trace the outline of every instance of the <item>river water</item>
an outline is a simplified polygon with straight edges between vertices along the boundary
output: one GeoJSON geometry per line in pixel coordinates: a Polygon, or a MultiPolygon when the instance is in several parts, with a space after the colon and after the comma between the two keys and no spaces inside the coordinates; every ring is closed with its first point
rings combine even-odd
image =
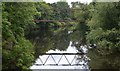
{"type": "MultiPolygon", "coordinates": [[[[111,62],[109,61],[110,59],[112,64],[112,61],[116,61],[117,60],[119,61],[120,58],[114,59],[113,57],[111,58],[107,58],[104,56],[98,54],[98,50],[96,49],[92,49],[88,50],[87,54],[80,56],[82,55],[78,56],[80,55],[77,56],[73,55],[66,55],[66,56],[70,62],[73,58],[75,57],[75,59],[73,61],[72,65],[73,66],[65,66],[61,64],[68,64],[68,63],[65,57],[63,57],[59,63],[59,65],[57,66],[52,66],[49,64],[55,64],[56,61],[57,62],[58,62],[61,56],[59,55],[53,55],[54,59],[55,59],[55,63],[53,59],[52,57],[49,57],[45,64],[46,65],[39,65],[43,63],[40,61],[42,60],[44,63],[45,61],[48,56],[49,55],[39,55],[42,53],[79,53],[78,49],[82,46],[86,44],[85,33],[81,30],[79,28],[71,27],[66,27],[64,28],[58,28],[46,29],[42,29],[36,30],[33,32],[31,32],[27,38],[34,44],[35,48],[35,58],[36,58],[34,63],[31,67],[30,65],[30,69],[87,69],[88,71],[91,69],[89,68],[96,69],[103,69],[107,68],[112,67],[113,66],[107,63],[107,62],[111,62]],[[77,63],[81,65],[75,65],[77,66],[73,65],[77,63]],[[41,57],[41,60],[40,59],[41,57]],[[80,58],[82,59],[79,59],[80,58]]],[[[114,66],[113,67],[117,68],[118,67],[115,67],[119,65],[113,65],[114,66]]],[[[116,57],[115,55],[114,57],[116,57]]]]}
{"type": "MultiPolygon", "coordinates": [[[[38,66],[38,65],[42,64],[43,61],[44,63],[49,55],[41,55],[43,56],[40,55],[38,59],[37,57],[35,64],[29,68],[34,69],[89,69],[88,62],[89,58],[85,55],[64,55],[68,58],[66,59],[67,58],[63,57],[62,58],[60,57],[63,55],[53,55],[52,54],[53,58],[51,57],[49,57],[46,63],[44,64],[46,65],[38,66]],[[48,64],[56,64],[57,61],[58,65],[59,66],[53,66],[48,64]],[[71,65],[72,66],[65,66],[62,64],[64,64],[68,65],[70,61],[71,65]],[[78,64],[80,65],[75,65],[78,64]],[[40,59],[41,57],[41,61],[40,59]],[[54,60],[52,59],[54,58],[54,60]],[[61,58],[61,60],[59,59],[61,58]],[[67,60],[68,59],[68,62],[67,60]]],[[[63,51],[57,50],[59,49],[54,50],[50,50],[45,53],[78,53],[78,51],[75,46],[72,46],[72,41],[70,41],[70,43],[67,49],[63,51]]]]}

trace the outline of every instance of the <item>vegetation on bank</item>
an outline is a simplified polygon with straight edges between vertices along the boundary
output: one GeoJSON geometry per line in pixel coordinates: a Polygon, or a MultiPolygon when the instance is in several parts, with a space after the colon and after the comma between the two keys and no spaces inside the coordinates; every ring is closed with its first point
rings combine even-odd
{"type": "Polygon", "coordinates": [[[2,3],[2,56],[3,54],[2,61],[2,68],[5,69],[25,69],[29,67],[29,66],[32,65],[33,60],[34,62],[34,57],[33,53],[34,55],[33,47],[32,43],[24,37],[26,31],[25,30],[25,29],[30,26],[28,25],[32,25],[36,24],[32,21],[34,19],[34,15],[38,14],[37,13],[37,11],[34,5],[34,3],[23,3],[11,2],[9,3],[2,3]]]}
{"type": "MultiPolygon", "coordinates": [[[[67,2],[60,2],[49,4],[50,3],[40,2],[33,3],[25,2],[5,2],[7,3],[2,3],[2,52],[3,58],[2,56],[3,66],[2,64],[3,69],[26,69],[30,67],[34,61],[34,45],[28,40],[27,40],[25,36],[28,36],[34,28],[40,28],[40,30],[44,28],[48,28],[69,26],[74,26],[83,32],[80,33],[82,36],[80,37],[83,37],[86,43],[95,43],[98,45],[99,49],[98,53],[102,55],[109,55],[113,54],[117,52],[118,52],[119,55],[120,50],[119,45],[120,47],[120,2],[106,3],[95,3],[95,2],[88,4],[90,5],[80,3],[78,2],[72,2],[72,7],[70,8],[67,2]],[[35,22],[36,18],[38,20],[79,20],[83,22],[75,21],[77,22],[35,22]],[[103,51],[108,51],[106,52],[103,54],[103,51]]],[[[120,63],[116,61],[114,64],[118,66],[118,68],[120,67],[120,63]]],[[[111,64],[113,63],[111,62],[110,62],[111,64]]]]}

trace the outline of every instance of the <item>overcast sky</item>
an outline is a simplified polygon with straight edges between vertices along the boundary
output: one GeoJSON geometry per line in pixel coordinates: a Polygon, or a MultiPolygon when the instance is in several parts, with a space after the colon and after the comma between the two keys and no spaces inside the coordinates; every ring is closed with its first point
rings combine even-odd
{"type": "MultiPolygon", "coordinates": [[[[91,0],[66,0],[70,6],[71,2],[74,2],[78,1],[82,3],[89,3],[93,1],[91,0]]],[[[53,3],[61,0],[43,0],[48,3],[53,3]]]]}

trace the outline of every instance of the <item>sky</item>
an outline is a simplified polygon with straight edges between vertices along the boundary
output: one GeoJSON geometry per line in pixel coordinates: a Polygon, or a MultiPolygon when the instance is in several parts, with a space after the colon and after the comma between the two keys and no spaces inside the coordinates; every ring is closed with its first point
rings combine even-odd
{"type": "MultiPolygon", "coordinates": [[[[93,1],[91,0],[66,0],[71,7],[71,2],[75,2],[78,1],[82,3],[89,3],[93,1]]],[[[60,1],[61,0],[42,0],[48,3],[52,3],[60,1]]]]}

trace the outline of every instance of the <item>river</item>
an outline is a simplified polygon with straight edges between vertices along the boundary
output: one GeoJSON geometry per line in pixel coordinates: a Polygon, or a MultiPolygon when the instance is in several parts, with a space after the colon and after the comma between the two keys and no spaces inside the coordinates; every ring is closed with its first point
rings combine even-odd
{"type": "MultiPolygon", "coordinates": [[[[109,68],[109,66],[106,62],[109,60],[115,60],[112,58],[108,58],[106,59],[105,57],[98,54],[97,55],[98,51],[97,49],[92,49],[88,50],[88,53],[83,56],[80,56],[81,58],[85,58],[86,56],[87,61],[84,60],[86,59],[80,59],[78,64],[83,64],[80,66],[65,66],[59,65],[55,67],[56,66],[52,67],[48,64],[54,64],[54,60],[50,56],[49,58],[45,65],[43,66],[36,66],[42,63],[41,62],[40,57],[44,63],[46,61],[44,60],[48,57],[45,55],[39,55],[42,53],[76,53],[80,52],[78,50],[81,46],[86,45],[86,42],[85,35],[82,30],[78,29],[80,28],[72,27],[62,27],[64,28],[59,28],[43,29],[39,29],[29,34],[29,36],[27,38],[34,44],[35,48],[35,60],[34,64],[29,68],[32,69],[86,69],[90,70],[91,68],[94,69],[100,69],[109,68]]],[[[67,64],[66,59],[64,58],[60,60],[62,61],[60,62],[58,63],[60,64],[67,64]]],[[[61,56],[59,55],[54,55],[53,57],[55,58],[56,62],[58,61],[61,56]]],[[[70,62],[73,57],[74,59],[74,55],[70,56],[68,55],[66,56],[70,62]]],[[[75,60],[75,61],[73,61],[73,64],[75,64],[78,59],[79,56],[78,55],[75,60]]],[[[117,58],[116,60],[118,60],[117,58]]]]}

